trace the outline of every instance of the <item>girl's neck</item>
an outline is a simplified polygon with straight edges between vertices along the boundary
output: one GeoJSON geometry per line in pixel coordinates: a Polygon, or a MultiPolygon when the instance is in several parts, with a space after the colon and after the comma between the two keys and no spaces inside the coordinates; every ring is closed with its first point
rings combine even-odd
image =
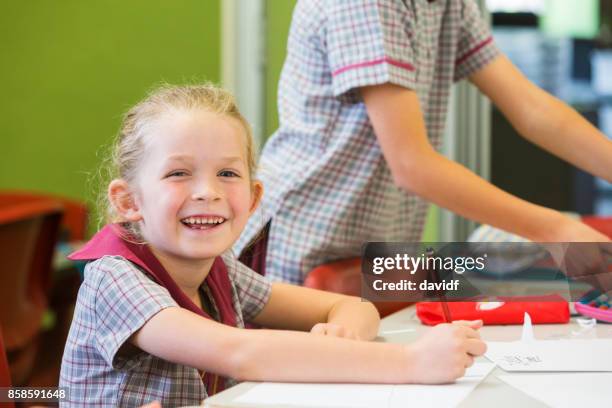
{"type": "Polygon", "coordinates": [[[193,299],[199,296],[198,292],[201,285],[204,281],[210,271],[215,259],[213,258],[201,260],[178,258],[168,255],[150,246],[152,252],[175,282],[186,295],[193,299]]]}

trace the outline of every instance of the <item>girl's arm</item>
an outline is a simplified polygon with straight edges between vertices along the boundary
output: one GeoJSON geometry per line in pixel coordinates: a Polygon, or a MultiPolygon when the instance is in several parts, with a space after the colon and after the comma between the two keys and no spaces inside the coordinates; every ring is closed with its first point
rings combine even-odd
{"type": "Polygon", "coordinates": [[[470,219],[495,226],[537,242],[570,242],[574,241],[593,242],[609,242],[608,238],[585,225],[562,215],[557,211],[533,204],[512,195],[492,185],[463,166],[445,157],[433,149],[428,140],[425,126],[417,95],[414,91],[390,84],[362,88],[361,92],[372,124],[383,153],[396,183],[400,187],[413,192],[434,203],[470,219]]]}
{"type": "Polygon", "coordinates": [[[349,333],[354,333],[359,339],[370,340],[376,337],[380,321],[379,315],[375,307],[369,302],[360,300],[360,298],[280,283],[273,283],[270,298],[267,304],[254,320],[255,324],[274,329],[282,329],[306,331],[314,330],[316,333],[336,335],[340,337],[351,337],[349,333]],[[315,325],[329,323],[328,327],[321,325],[315,325]]]}
{"type": "Polygon", "coordinates": [[[393,344],[358,341],[326,336],[313,336],[302,332],[267,330],[249,330],[233,328],[202,317],[184,309],[174,307],[164,309],[152,317],[129,341],[146,352],[162,359],[231,377],[240,380],[263,381],[388,383],[439,383],[450,382],[463,375],[465,371],[473,362],[473,357],[485,353],[486,346],[475,329],[480,328],[480,323],[445,324],[434,327],[418,341],[408,346],[393,344]]]}
{"type": "Polygon", "coordinates": [[[538,87],[528,80],[505,56],[501,56],[470,77],[470,81],[492,100],[524,138],[557,156],[588,172],[612,182],[612,141],[566,104],[538,87]]]}

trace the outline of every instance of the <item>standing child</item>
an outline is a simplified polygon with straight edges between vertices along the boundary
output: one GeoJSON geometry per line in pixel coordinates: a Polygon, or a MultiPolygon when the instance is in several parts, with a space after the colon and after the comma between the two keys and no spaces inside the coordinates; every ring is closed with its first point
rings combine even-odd
{"type": "Polygon", "coordinates": [[[157,399],[165,406],[194,405],[237,380],[404,383],[409,382],[432,383],[454,381],[486,349],[477,332],[480,322],[438,326],[410,346],[367,342],[376,336],[380,318],[372,305],[359,299],[282,284],[272,284],[234,259],[229,251],[262,196],[262,184],[252,178],[254,164],[251,131],[229,95],[221,89],[205,86],[163,87],[130,110],[125,117],[112,157],[117,173],[107,189],[114,223],[106,226],[72,259],[89,259],[63,358],[60,385],[69,389],[69,406],[137,406],[157,399]],[[251,322],[271,329],[245,330],[244,322],[251,322]]]}
{"type": "Polygon", "coordinates": [[[506,193],[440,153],[452,84],[467,78],[495,104],[524,138],[587,172],[612,182],[612,142],[573,110],[530,82],[499,52],[474,0],[301,0],[295,5],[287,47],[287,55],[279,83],[279,128],[267,142],[260,157],[263,170],[258,176],[268,188],[262,203],[233,249],[251,266],[272,280],[301,284],[312,269],[324,263],[361,256],[364,242],[420,242],[429,202],[481,223],[488,224],[538,242],[610,242],[606,236],[552,209],[536,205],[506,193]]]}

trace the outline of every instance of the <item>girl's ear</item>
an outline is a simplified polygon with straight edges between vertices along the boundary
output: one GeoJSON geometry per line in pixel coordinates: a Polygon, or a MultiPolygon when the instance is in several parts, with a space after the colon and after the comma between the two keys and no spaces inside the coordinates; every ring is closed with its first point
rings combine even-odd
{"type": "Polygon", "coordinates": [[[252,200],[249,212],[250,212],[251,215],[257,208],[261,201],[263,194],[264,189],[263,188],[263,184],[259,181],[257,181],[257,180],[253,182],[251,197],[252,195],[252,200]]]}
{"type": "Polygon", "coordinates": [[[142,215],[134,197],[126,181],[122,179],[115,179],[109,184],[108,191],[108,197],[121,219],[128,222],[136,222],[142,220],[142,215]]]}

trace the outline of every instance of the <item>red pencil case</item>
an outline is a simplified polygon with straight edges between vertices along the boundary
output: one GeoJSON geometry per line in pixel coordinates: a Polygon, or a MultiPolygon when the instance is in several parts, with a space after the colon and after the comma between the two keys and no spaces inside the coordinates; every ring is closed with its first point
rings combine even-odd
{"type": "MultiPolygon", "coordinates": [[[[482,320],[485,325],[500,325],[523,324],[525,312],[529,313],[533,324],[568,323],[570,318],[569,303],[558,295],[538,296],[537,301],[530,297],[502,297],[475,302],[447,302],[452,320],[482,320]]],[[[416,305],[416,313],[421,322],[426,325],[436,325],[445,321],[441,302],[421,302],[416,305]]]]}

